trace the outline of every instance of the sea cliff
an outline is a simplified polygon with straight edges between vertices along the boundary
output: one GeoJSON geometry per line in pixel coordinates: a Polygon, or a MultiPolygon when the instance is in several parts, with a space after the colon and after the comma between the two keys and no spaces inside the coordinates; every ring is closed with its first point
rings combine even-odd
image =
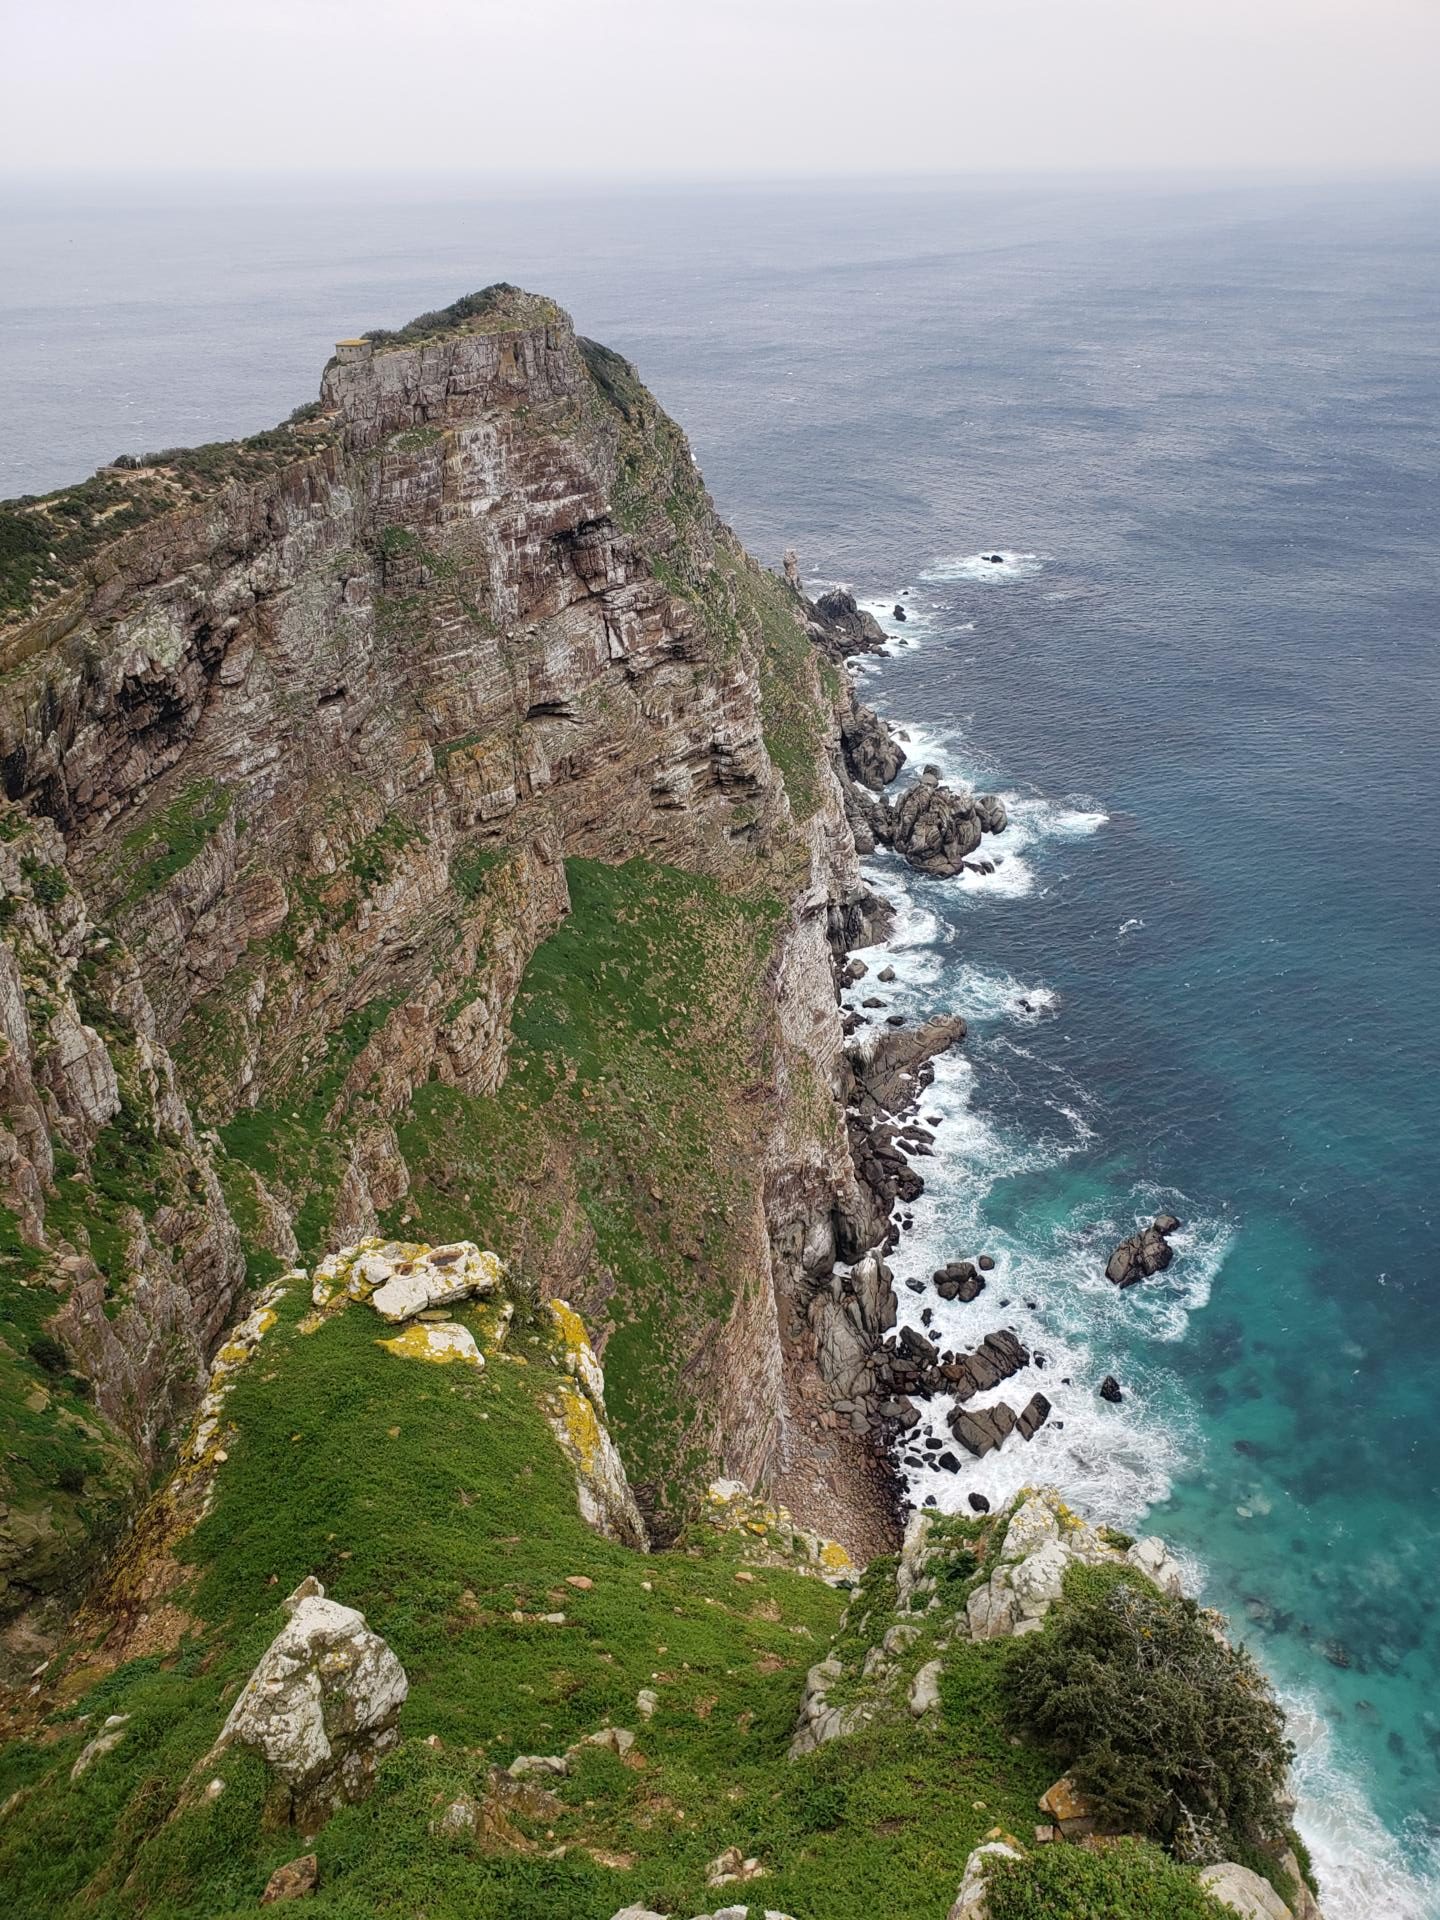
{"type": "MultiPolygon", "coordinates": [[[[969,1390],[1010,1354],[941,1355],[900,1340],[887,1255],[902,1230],[931,1059],[964,1039],[963,1017],[860,1033],[837,990],[886,923],[858,856],[880,842],[926,873],[955,873],[1006,820],[998,800],[950,792],[928,768],[891,800],[904,750],[854,694],[843,662],[882,638],[845,593],[808,599],[792,555],[778,575],[756,565],[717,517],[685,440],[618,355],[579,337],[553,302],[503,286],[336,349],[316,402],[254,441],[123,459],[73,490],[0,508],[0,1020],[0,1197],[4,1227],[0,1601],[12,1733],[0,1841],[37,1912],[231,1911],[300,1894],[344,1911],[416,1910],[415,1849],[445,1862],[433,1910],[608,1915],[631,1897],[690,1914],[706,1889],[786,1873],[801,1915],[945,1911],[981,1837],[1020,1818],[1057,1771],[1045,1741],[1000,1735],[1000,1641],[1039,1627],[1075,1565],[1099,1564],[1181,1608],[1162,1561],[1105,1544],[1045,1568],[1044,1605],[978,1631],[973,1596],[1046,1546],[1010,1551],[1011,1512],[902,1538],[890,1439],[915,1423],[909,1394],[969,1390]],[[985,1757],[959,1819],[950,1778],[957,1730],[984,1725],[985,1757]],[[903,1862],[882,1836],[908,1828],[916,1790],[939,1852],[903,1862]]],[[[1122,1868],[1213,1913],[1193,1873],[1228,1833],[1220,1811],[1182,1869],[1127,1838],[1122,1868]]],[[[1268,1788],[1255,1823],[1265,1870],[1302,1913],[1302,1884],[1268,1788]]]]}

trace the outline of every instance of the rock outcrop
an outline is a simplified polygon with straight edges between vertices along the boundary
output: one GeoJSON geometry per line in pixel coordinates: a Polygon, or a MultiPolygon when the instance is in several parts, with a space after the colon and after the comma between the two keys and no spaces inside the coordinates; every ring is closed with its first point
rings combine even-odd
{"type": "Polygon", "coordinates": [[[948,877],[961,872],[967,859],[980,845],[983,833],[1002,833],[1008,823],[1004,806],[997,796],[960,793],[942,784],[937,769],[927,767],[917,782],[892,805],[887,843],[919,872],[948,877]]]}
{"type": "Polygon", "coordinates": [[[1106,1278],[1123,1289],[1168,1268],[1174,1256],[1167,1236],[1179,1230],[1182,1223],[1173,1214],[1161,1214],[1151,1225],[1140,1230],[1120,1244],[1111,1255],[1106,1267],[1106,1278]]]}
{"type": "Polygon", "coordinates": [[[383,1639],[369,1630],[361,1613],[326,1598],[322,1584],[310,1577],[284,1602],[289,1617],[242,1690],[225,1723],[216,1751],[233,1744],[258,1751],[276,1780],[288,1820],[311,1831],[340,1804],[362,1800],[372,1788],[377,1760],[399,1742],[398,1719],[409,1690],[403,1667],[383,1639]]]}

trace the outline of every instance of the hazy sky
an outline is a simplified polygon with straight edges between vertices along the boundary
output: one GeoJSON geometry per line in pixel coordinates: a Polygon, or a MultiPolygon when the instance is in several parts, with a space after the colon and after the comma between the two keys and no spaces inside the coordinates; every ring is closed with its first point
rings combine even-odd
{"type": "Polygon", "coordinates": [[[1440,0],[7,0],[0,168],[437,170],[713,175],[1143,168],[1413,169],[1440,166],[1440,0]]]}

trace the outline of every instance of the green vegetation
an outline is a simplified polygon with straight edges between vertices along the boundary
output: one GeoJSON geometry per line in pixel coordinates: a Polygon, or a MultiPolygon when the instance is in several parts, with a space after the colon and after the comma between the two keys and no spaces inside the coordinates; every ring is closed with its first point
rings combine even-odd
{"type": "MultiPolygon", "coordinates": [[[[340,1185],[346,1169],[350,1142],[348,1132],[331,1121],[331,1110],[363,1047],[390,1015],[394,1001],[376,998],[351,1015],[326,1038],[322,1061],[299,1089],[276,1102],[242,1109],[219,1131],[226,1154],[241,1167],[252,1169],[290,1199],[295,1208],[294,1231],[304,1259],[313,1263],[331,1249],[330,1226],[340,1185]]],[[[231,1173],[226,1186],[239,1193],[237,1177],[231,1173]]]]}
{"type": "Polygon", "coordinates": [[[322,411],[318,402],[296,410],[285,424],[238,441],[169,449],[139,456],[125,455],[84,481],[43,496],[26,495],[0,503],[0,618],[20,616],[82,578],[87,562],[106,545],[231,483],[253,484],[315,451],[324,434],[315,424],[322,411]]]}
{"type": "Polygon", "coordinates": [[[753,1190],[753,1138],[742,1095],[764,1070],[755,1052],[766,1021],[762,975],[779,910],[773,902],[736,899],[710,881],[638,860],[618,867],[574,859],[567,863],[572,913],[532,957],[515,1006],[508,1079],[499,1094],[478,1100],[437,1082],[418,1088],[399,1134],[413,1190],[385,1221],[393,1231],[418,1216],[432,1235],[477,1237],[525,1272],[557,1269],[568,1245],[594,1237],[588,1268],[602,1276],[612,1330],[607,1356],[612,1424],[646,1504],[665,1532],[685,1513],[706,1470],[707,1452],[696,1429],[698,1391],[685,1370],[705,1365],[709,1343],[734,1304],[745,1194],[753,1190]]]}
{"type": "Polygon", "coordinates": [[[550,301],[503,282],[459,298],[444,308],[424,313],[397,330],[371,329],[362,337],[379,348],[410,346],[451,333],[499,331],[509,327],[534,325],[559,318],[559,309],[550,301]]]}
{"type": "Polygon", "coordinates": [[[1064,1845],[1050,1845],[1021,1862],[999,1860],[988,1873],[989,1920],[1150,1920],[1233,1920],[1233,1912],[1203,1893],[1194,1872],[1178,1865],[1152,1844],[1123,1839],[1099,1854],[1064,1845]]]}
{"type": "Polygon", "coordinates": [[[1167,1599],[1126,1579],[1068,1589],[1043,1632],[1015,1643],[1007,1670],[1007,1695],[1018,1722],[1050,1746],[1111,1826],[1156,1837],[1183,1858],[1237,1858],[1236,1847],[1278,1841],[1276,1801],[1291,1754],[1281,1712],[1251,1656],[1216,1636],[1193,1601],[1167,1599]]]}
{"type": "Polygon", "coordinates": [[[231,813],[232,795],[212,779],[190,784],[159,811],[122,836],[111,878],[120,908],[132,907],[162,888],[174,875],[189,865],[231,813]]]}

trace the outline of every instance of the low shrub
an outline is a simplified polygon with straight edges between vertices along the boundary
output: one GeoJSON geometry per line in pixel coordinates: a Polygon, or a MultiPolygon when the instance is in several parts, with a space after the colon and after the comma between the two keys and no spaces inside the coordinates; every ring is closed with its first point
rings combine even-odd
{"type": "Polygon", "coordinates": [[[1006,1701],[1014,1719],[1052,1746],[1079,1786],[1097,1802],[1105,1824],[1157,1838],[1184,1860],[1224,1858],[1236,1842],[1265,1845],[1283,1837],[1283,1822],[1277,1803],[1292,1753],[1280,1708],[1251,1657],[1217,1635],[1192,1600],[1169,1600],[1127,1582],[1103,1593],[1068,1596],[1052,1613],[1044,1631],[1013,1643],[1005,1674],[1006,1701]]]}

